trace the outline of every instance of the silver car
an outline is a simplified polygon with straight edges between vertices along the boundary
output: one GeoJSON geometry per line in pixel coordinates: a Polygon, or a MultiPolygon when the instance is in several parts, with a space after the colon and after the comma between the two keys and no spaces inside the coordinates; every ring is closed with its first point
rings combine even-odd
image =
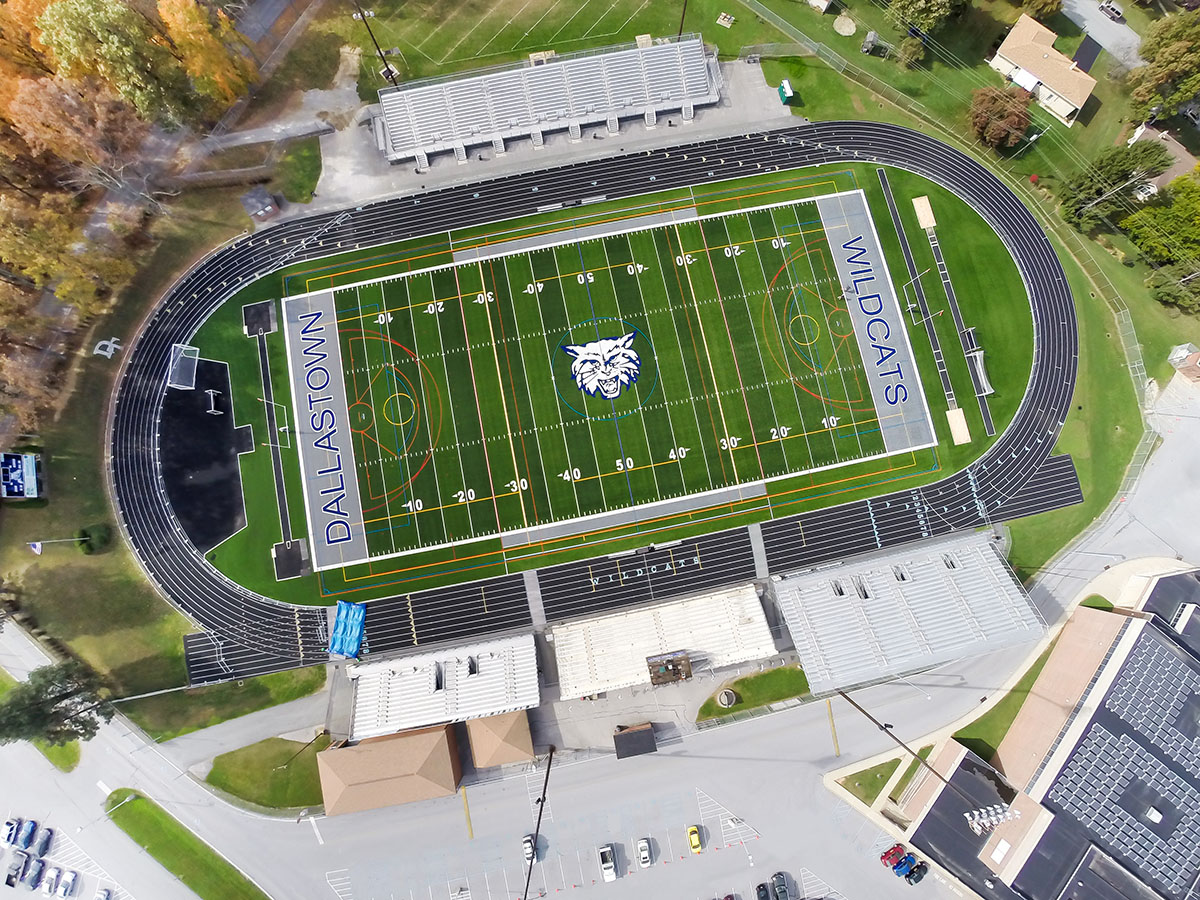
{"type": "Polygon", "coordinates": [[[643,838],[638,840],[637,845],[637,854],[640,868],[648,868],[652,862],[650,843],[648,838],[643,838]]]}

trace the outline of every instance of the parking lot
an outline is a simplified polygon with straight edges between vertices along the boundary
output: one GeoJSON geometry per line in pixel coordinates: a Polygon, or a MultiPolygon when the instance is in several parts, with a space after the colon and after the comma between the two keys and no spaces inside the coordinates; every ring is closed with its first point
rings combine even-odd
{"type": "Polygon", "coordinates": [[[78,844],[43,817],[21,815],[27,811],[8,809],[5,831],[0,837],[3,847],[0,862],[6,876],[3,884],[16,890],[46,892],[46,883],[52,885],[53,896],[88,899],[105,896],[101,892],[108,890],[110,900],[133,900],[132,896],[118,885],[104,869],[82,850],[78,844]],[[73,882],[68,880],[73,871],[75,875],[73,882]],[[25,859],[17,855],[23,852],[25,859]]]}

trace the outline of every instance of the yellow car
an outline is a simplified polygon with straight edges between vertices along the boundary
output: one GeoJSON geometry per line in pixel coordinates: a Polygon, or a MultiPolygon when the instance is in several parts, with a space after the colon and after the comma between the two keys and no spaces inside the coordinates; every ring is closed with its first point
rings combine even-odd
{"type": "Polygon", "coordinates": [[[702,847],[699,829],[697,826],[689,826],[687,830],[687,836],[688,842],[691,852],[697,854],[701,853],[702,847]]]}

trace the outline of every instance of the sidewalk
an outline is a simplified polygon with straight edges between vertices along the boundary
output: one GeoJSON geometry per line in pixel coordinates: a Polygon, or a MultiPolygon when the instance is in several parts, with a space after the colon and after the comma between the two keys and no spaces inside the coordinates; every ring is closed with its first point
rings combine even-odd
{"type": "Polygon", "coordinates": [[[309,733],[305,741],[324,728],[329,694],[326,688],[315,694],[226,721],[167,741],[159,745],[164,753],[175,763],[201,780],[206,777],[216,756],[271,738],[298,732],[309,733]]]}

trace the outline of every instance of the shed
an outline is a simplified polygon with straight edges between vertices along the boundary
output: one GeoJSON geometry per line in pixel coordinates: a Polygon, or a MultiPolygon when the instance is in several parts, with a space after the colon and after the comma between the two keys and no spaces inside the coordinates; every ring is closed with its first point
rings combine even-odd
{"type": "Polygon", "coordinates": [[[247,214],[256,221],[266,221],[277,215],[280,211],[277,201],[267,190],[261,183],[239,197],[247,214]]]}
{"type": "Polygon", "coordinates": [[[657,746],[652,723],[647,722],[633,726],[619,726],[614,734],[614,743],[617,759],[629,757],[657,752],[657,746]]]}

